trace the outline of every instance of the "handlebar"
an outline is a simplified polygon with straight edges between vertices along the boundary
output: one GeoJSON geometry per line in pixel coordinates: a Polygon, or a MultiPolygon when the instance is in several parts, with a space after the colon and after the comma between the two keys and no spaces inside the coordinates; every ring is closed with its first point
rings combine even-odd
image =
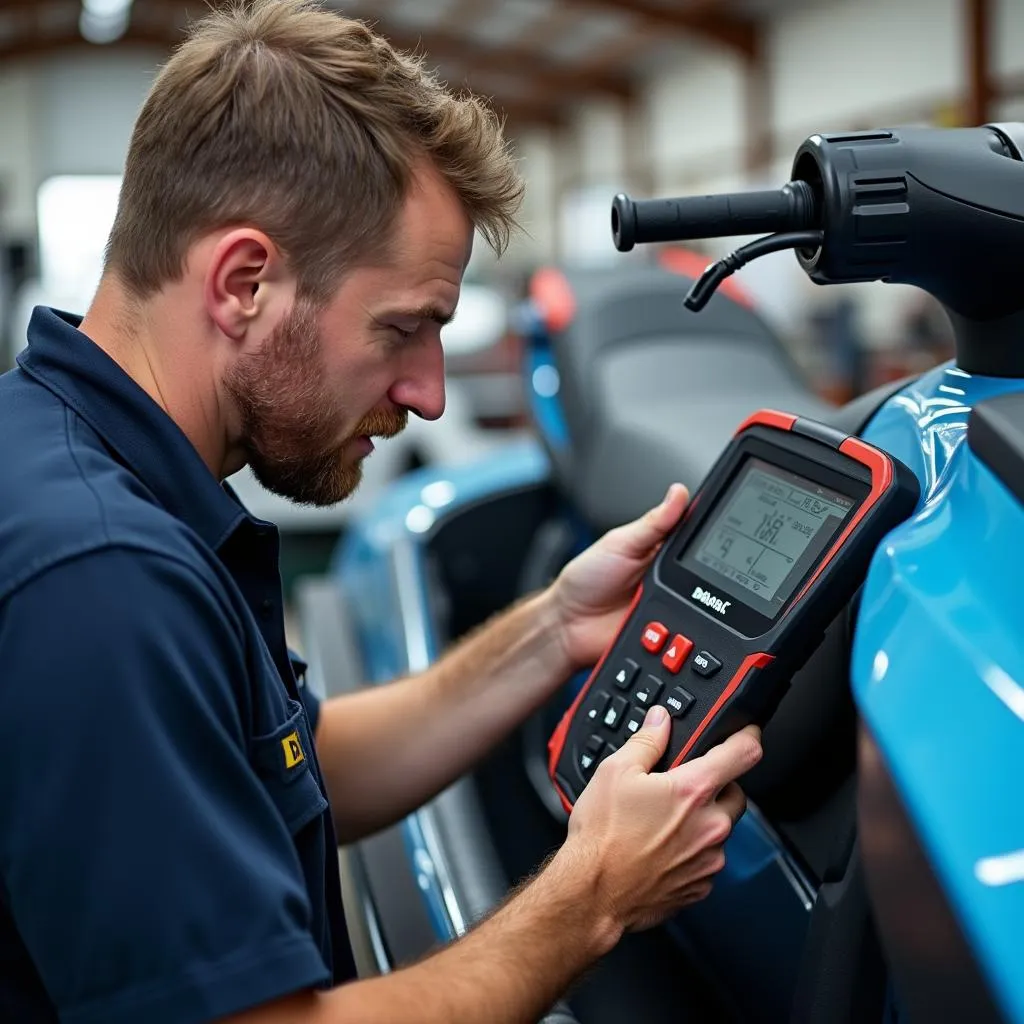
{"type": "Polygon", "coordinates": [[[816,284],[881,281],[914,285],[936,297],[952,317],[960,368],[979,374],[1024,377],[1024,291],[1020,286],[1019,264],[1024,253],[1024,124],[993,124],[972,128],[908,128],[811,136],[797,149],[789,183],[776,190],[636,201],[620,193],[612,203],[611,224],[615,248],[626,253],[639,243],[683,241],[767,233],[710,266],[685,299],[691,311],[704,307],[721,281],[753,259],[786,248],[795,250],[799,265],[816,284]]]}
{"type": "Polygon", "coordinates": [[[677,241],[762,233],[798,231],[817,227],[820,215],[814,189],[806,181],[792,181],[780,189],[683,198],[643,200],[635,201],[621,193],[613,201],[611,223],[614,242],[619,251],[628,252],[638,243],[677,241]]]}

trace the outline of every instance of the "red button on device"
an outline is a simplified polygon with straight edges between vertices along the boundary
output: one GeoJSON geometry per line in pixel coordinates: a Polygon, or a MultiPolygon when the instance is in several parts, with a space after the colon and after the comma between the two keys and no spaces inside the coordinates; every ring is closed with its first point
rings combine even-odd
{"type": "Polygon", "coordinates": [[[641,640],[642,646],[648,651],[655,654],[659,652],[667,639],[669,631],[664,625],[658,622],[651,622],[644,629],[641,640]]]}
{"type": "Polygon", "coordinates": [[[672,640],[662,659],[662,665],[672,673],[678,673],[684,661],[688,656],[694,645],[691,640],[677,633],[672,640]]]}

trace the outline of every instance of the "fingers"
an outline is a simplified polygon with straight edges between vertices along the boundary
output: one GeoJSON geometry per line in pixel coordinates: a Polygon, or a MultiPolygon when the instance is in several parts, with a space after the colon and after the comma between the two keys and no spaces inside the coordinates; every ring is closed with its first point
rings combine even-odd
{"type": "Polygon", "coordinates": [[[745,813],[747,803],[746,796],[737,782],[729,782],[721,792],[716,801],[717,806],[727,814],[733,827],[745,813]]]}
{"type": "Polygon", "coordinates": [[[664,707],[654,706],[648,712],[641,727],[613,757],[619,761],[625,761],[641,767],[647,773],[651,772],[664,753],[671,731],[669,714],[664,707]]]}
{"type": "Polygon", "coordinates": [[[702,901],[708,897],[711,893],[713,888],[713,882],[709,879],[705,879],[687,888],[681,895],[680,900],[680,906],[685,906],[702,901]]]}
{"type": "Polygon", "coordinates": [[[747,772],[757,764],[762,754],[760,728],[750,725],[736,733],[695,760],[682,764],[668,773],[676,784],[701,790],[710,800],[729,784],[747,772]]]}
{"type": "Polygon", "coordinates": [[[681,483],[673,483],[669,488],[662,502],[639,518],[611,532],[609,538],[619,553],[630,558],[643,558],[649,555],[678,523],[685,509],[689,496],[686,488],[681,483]]]}
{"type": "Polygon", "coordinates": [[[726,862],[726,855],[722,844],[704,850],[685,866],[685,873],[689,880],[687,884],[704,881],[714,878],[724,869],[726,862]]]}

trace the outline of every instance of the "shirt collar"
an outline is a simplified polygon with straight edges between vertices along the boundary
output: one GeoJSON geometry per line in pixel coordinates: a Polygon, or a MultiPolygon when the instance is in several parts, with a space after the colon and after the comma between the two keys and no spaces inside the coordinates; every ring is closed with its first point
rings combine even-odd
{"type": "Polygon", "coordinates": [[[28,329],[28,348],[18,355],[19,367],[68,405],[95,430],[133,473],[145,484],[164,508],[192,528],[211,548],[218,549],[241,522],[248,519],[261,526],[217,480],[181,429],[123,369],[79,329],[81,317],[39,306],[33,312],[28,329]]]}

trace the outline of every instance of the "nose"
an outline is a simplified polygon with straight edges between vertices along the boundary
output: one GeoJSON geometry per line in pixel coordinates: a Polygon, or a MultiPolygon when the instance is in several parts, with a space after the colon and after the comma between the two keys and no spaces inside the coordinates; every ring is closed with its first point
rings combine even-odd
{"type": "Polygon", "coordinates": [[[445,408],[445,370],[443,349],[439,337],[412,347],[405,352],[399,376],[387,393],[394,405],[407,408],[425,420],[432,421],[440,418],[445,408]]]}

